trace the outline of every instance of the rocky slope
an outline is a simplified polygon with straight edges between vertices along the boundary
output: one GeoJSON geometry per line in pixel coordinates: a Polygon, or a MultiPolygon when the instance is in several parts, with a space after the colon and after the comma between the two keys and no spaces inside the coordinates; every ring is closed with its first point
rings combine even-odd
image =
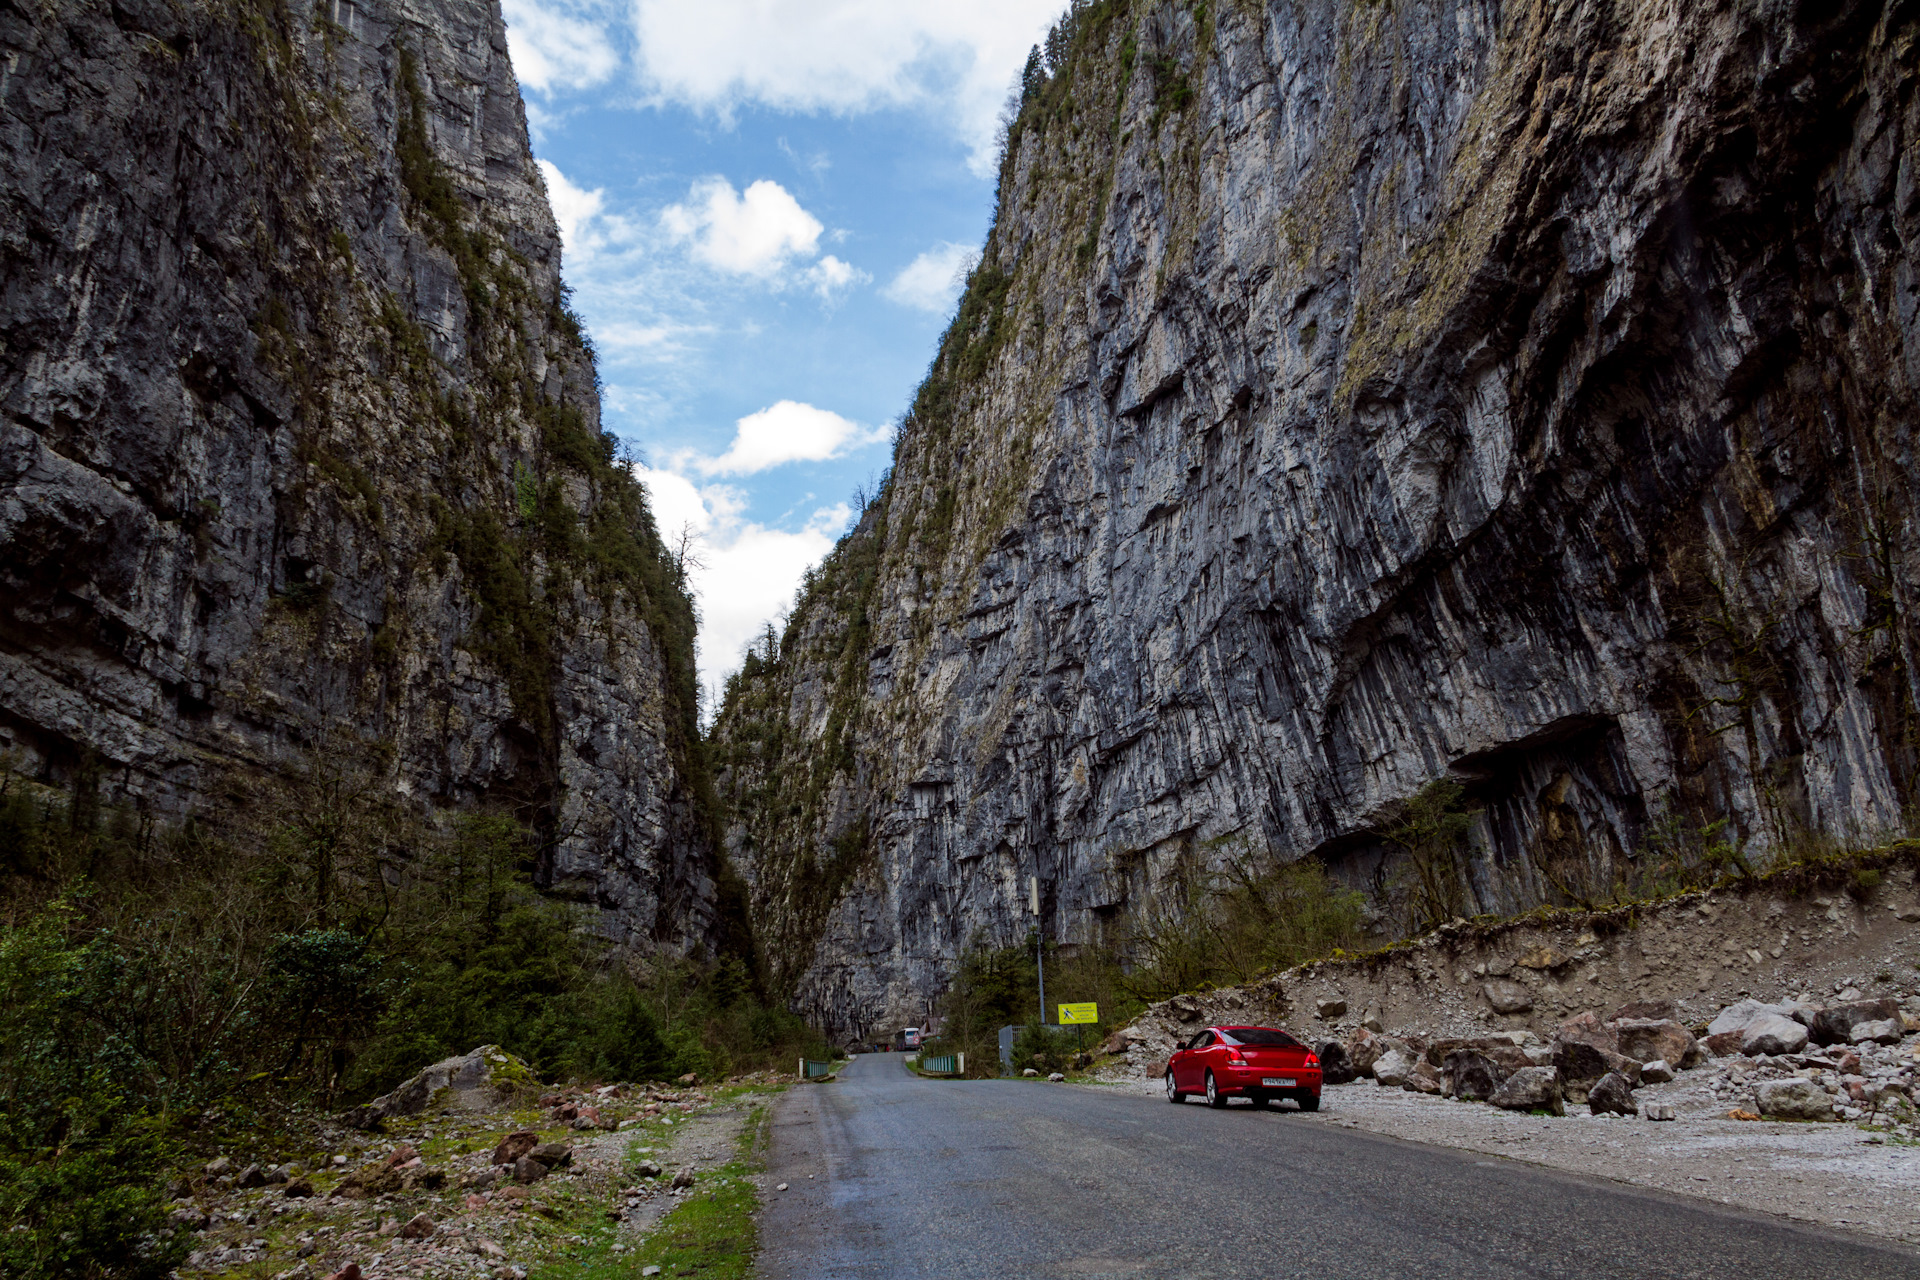
{"type": "Polygon", "coordinates": [[[1006,945],[1026,934],[1027,877],[1039,877],[1047,936],[1083,942],[1187,867],[1243,855],[1322,858],[1390,917],[1408,908],[1381,827],[1432,779],[1458,778],[1475,818],[1461,912],[1510,910],[1632,875],[1636,860],[1676,839],[1768,851],[1896,827],[1915,796],[1913,413],[1920,344],[1910,244],[1920,230],[1912,5],[1582,0],[1540,4],[1108,0],[1074,6],[1010,129],[995,226],[928,380],[902,425],[890,479],[804,594],[780,643],[748,660],[718,723],[730,839],[779,974],[825,1024],[857,1033],[913,1014],[972,937],[1006,945]]]}
{"type": "Polygon", "coordinates": [[[717,861],[699,816],[689,600],[636,486],[601,433],[594,363],[563,300],[559,238],[531,152],[497,4],[489,0],[372,0],[364,3],[49,0],[0,12],[0,333],[0,743],[12,768],[155,815],[204,807],[237,783],[343,757],[418,801],[507,807],[542,833],[542,885],[599,906],[607,933],[640,946],[688,947],[711,935],[717,861]]]}

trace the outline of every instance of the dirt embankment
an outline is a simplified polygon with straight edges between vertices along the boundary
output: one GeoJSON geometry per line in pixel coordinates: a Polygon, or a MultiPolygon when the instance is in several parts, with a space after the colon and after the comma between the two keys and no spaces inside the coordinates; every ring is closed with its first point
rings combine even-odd
{"type": "Polygon", "coordinates": [[[1721,888],[1609,911],[1540,913],[1505,922],[1459,921],[1419,938],[1359,958],[1313,963],[1246,986],[1178,996],[1155,1005],[1116,1038],[1130,1045],[1123,1062],[1112,1061],[1103,1073],[1158,1075],[1175,1043],[1210,1022],[1238,1018],[1276,1023],[1314,1041],[1339,1038],[1371,1018],[1394,1033],[1439,1038],[1528,1030],[1547,1040],[1568,1017],[1590,1009],[1604,1012],[1631,1002],[1672,1002],[1681,1020],[1697,1026],[1740,998],[1831,997],[1851,987],[1867,996],[1903,998],[1920,993],[1920,845],[1864,863],[1772,876],[1744,888],[1721,888]]]}

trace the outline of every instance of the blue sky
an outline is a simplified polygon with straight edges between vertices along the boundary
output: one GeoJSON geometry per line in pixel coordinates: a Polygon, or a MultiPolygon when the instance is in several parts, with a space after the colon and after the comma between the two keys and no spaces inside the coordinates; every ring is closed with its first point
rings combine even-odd
{"type": "Polygon", "coordinates": [[[743,644],[789,605],[803,570],[827,552],[850,518],[849,494],[888,465],[891,431],[926,367],[989,218],[999,114],[1029,49],[1064,7],[1063,0],[981,0],[960,6],[882,0],[503,0],[513,60],[566,249],[565,275],[600,353],[606,426],[635,447],[664,532],[696,536],[703,681],[711,687],[738,664],[743,644]]]}

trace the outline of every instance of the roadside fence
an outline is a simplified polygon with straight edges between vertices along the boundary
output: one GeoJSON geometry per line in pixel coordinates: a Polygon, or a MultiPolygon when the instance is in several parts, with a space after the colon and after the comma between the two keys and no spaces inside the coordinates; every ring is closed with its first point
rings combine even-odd
{"type": "Polygon", "coordinates": [[[940,1075],[963,1075],[965,1071],[965,1055],[962,1053],[929,1057],[923,1056],[920,1062],[920,1069],[923,1074],[940,1075]]]}
{"type": "Polygon", "coordinates": [[[797,1073],[803,1080],[823,1079],[833,1074],[834,1064],[830,1061],[813,1060],[802,1058],[799,1062],[799,1067],[797,1073]]]}

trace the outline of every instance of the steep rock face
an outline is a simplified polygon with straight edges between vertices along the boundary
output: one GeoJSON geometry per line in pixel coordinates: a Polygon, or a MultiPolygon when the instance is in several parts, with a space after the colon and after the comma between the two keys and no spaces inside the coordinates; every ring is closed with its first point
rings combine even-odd
{"type": "Polygon", "coordinates": [[[718,723],[730,833],[770,949],[800,1001],[834,1028],[860,1032],[916,1011],[972,937],[1006,945],[1027,933],[1027,877],[1039,877],[1047,936],[1081,942],[1183,867],[1237,856],[1316,857],[1395,908],[1381,822],[1431,779],[1457,777],[1477,809],[1465,910],[1524,908],[1568,885],[1605,882],[1706,823],[1754,857],[1806,837],[1862,835],[1901,823],[1915,787],[1913,416],[1920,347],[1911,243],[1920,232],[1912,5],[1572,0],[1551,4],[1115,3],[1077,5],[1010,131],[996,224],[933,370],[902,427],[891,478],[804,596],[778,646],[749,658],[718,723]]]}
{"type": "Polygon", "coordinates": [[[0,377],[0,741],[14,767],[160,815],[196,806],[226,779],[298,768],[320,746],[364,760],[377,779],[434,805],[505,805],[543,834],[540,877],[548,888],[599,905],[608,935],[641,946],[690,947],[711,935],[716,860],[696,809],[690,603],[636,486],[601,433],[593,363],[561,294],[560,249],[493,0],[236,0],[232,3],[54,0],[0,13],[0,315],[5,318],[0,377]]]}

